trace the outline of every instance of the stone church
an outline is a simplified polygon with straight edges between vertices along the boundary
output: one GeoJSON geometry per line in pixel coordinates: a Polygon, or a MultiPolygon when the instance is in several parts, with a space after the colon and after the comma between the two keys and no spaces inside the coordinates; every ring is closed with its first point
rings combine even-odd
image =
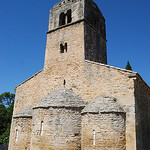
{"type": "Polygon", "coordinates": [[[16,93],[13,116],[10,135],[9,150],[150,150],[150,87],[144,81],[138,73],[107,65],[106,34],[105,19],[96,4],[91,0],[63,0],[58,3],[50,10],[49,25],[47,33],[47,39],[44,68],[40,71],[16,87],[16,93]]]}

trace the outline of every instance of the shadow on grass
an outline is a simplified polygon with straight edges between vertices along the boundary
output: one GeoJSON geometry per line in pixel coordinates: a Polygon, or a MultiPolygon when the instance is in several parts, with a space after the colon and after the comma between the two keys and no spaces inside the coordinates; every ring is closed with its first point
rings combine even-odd
{"type": "Polygon", "coordinates": [[[8,150],[8,146],[6,145],[0,145],[0,150],[8,150]]]}

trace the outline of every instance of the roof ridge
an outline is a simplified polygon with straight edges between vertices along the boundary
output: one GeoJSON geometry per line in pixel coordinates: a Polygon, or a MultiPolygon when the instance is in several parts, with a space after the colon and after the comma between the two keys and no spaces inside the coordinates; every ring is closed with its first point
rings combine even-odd
{"type": "Polygon", "coordinates": [[[21,83],[14,88],[15,91],[16,89],[16,88],[23,84],[38,74],[44,70],[42,69],[36,73],[21,83]]]}
{"type": "Polygon", "coordinates": [[[137,74],[137,72],[125,69],[113,66],[105,64],[92,61],[88,60],[85,60],[85,62],[86,62],[98,65],[103,66],[110,68],[111,68],[125,72],[136,74],[137,74]]]}

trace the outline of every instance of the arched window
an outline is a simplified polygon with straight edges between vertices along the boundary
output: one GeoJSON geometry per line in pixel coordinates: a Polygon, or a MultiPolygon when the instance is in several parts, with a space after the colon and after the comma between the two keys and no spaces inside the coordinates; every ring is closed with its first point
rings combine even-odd
{"type": "Polygon", "coordinates": [[[40,135],[43,135],[43,130],[44,122],[42,120],[41,124],[40,135]]]}
{"type": "Polygon", "coordinates": [[[67,23],[71,23],[72,19],[72,13],[71,8],[69,11],[68,9],[66,16],[67,14],[67,23]]]}
{"type": "Polygon", "coordinates": [[[68,46],[67,48],[67,43],[63,44],[65,45],[61,44],[60,45],[60,53],[62,53],[67,52],[68,48],[67,50],[68,46]]]}
{"type": "Polygon", "coordinates": [[[71,9],[69,9],[66,14],[63,12],[60,14],[59,19],[59,26],[65,25],[67,23],[71,23],[72,19],[72,13],[71,9]]]}
{"type": "Polygon", "coordinates": [[[60,14],[59,21],[59,26],[65,25],[65,14],[63,12],[60,14]]]}
{"type": "Polygon", "coordinates": [[[16,131],[15,135],[16,133],[15,138],[16,143],[18,140],[18,129],[16,129],[16,131]]]}
{"type": "Polygon", "coordinates": [[[96,133],[94,129],[93,132],[93,145],[95,145],[96,133]]]}

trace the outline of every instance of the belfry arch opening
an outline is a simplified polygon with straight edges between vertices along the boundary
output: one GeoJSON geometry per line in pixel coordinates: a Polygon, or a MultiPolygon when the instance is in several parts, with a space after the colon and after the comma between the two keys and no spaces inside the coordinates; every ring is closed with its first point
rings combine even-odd
{"type": "Polygon", "coordinates": [[[65,25],[65,16],[64,12],[62,12],[59,17],[59,26],[65,25]]]}
{"type": "Polygon", "coordinates": [[[72,19],[72,12],[70,8],[67,12],[67,23],[71,23],[72,19]]]}
{"type": "Polygon", "coordinates": [[[59,17],[59,26],[61,26],[72,22],[72,11],[70,8],[66,13],[62,12],[59,17]]]}

